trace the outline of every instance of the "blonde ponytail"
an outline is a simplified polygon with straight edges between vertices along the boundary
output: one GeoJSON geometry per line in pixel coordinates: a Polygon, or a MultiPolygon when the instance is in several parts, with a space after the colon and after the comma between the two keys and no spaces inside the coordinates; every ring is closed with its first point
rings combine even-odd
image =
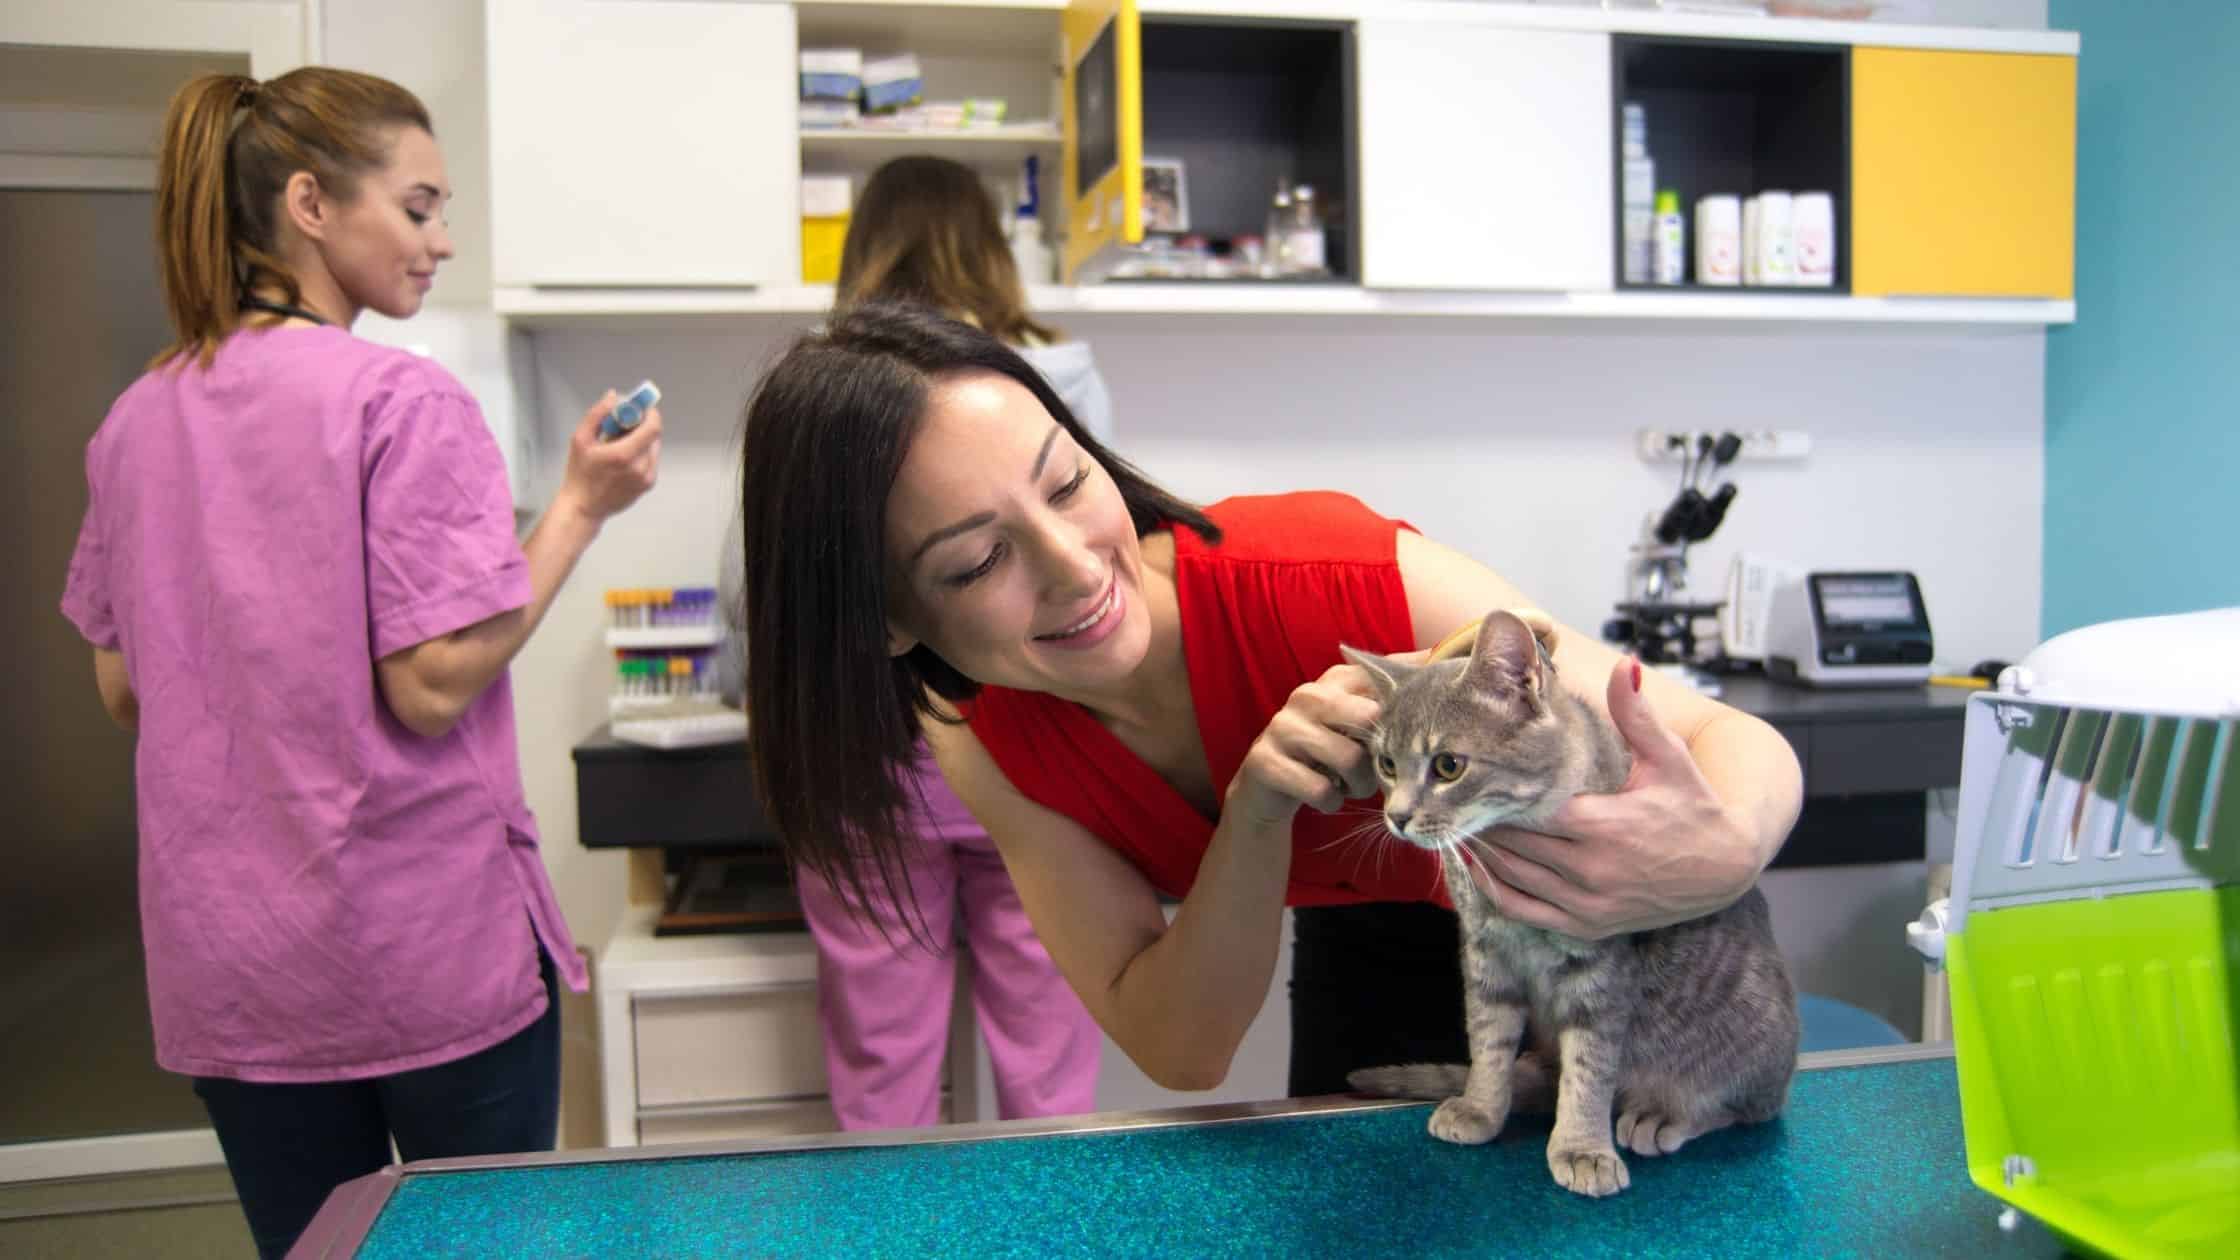
{"type": "Polygon", "coordinates": [[[193,80],[173,96],[165,117],[156,199],[156,237],[165,299],[177,341],[156,358],[157,365],[191,353],[206,367],[218,344],[236,325],[242,295],[234,258],[233,231],[228,205],[228,151],[238,114],[257,92],[256,80],[240,75],[206,75],[193,80]]]}

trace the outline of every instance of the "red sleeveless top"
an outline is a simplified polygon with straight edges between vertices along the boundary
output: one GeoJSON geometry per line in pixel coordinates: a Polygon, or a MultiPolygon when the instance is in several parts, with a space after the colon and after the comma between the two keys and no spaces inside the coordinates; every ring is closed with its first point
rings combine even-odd
{"type": "MultiPolygon", "coordinates": [[[[1396,530],[1412,526],[1376,514],[1348,495],[1317,491],[1227,499],[1205,509],[1225,535],[1211,546],[1186,527],[1174,527],[1176,587],[1188,676],[1211,783],[1219,793],[1229,785],[1251,744],[1297,688],[1342,661],[1339,643],[1388,654],[1416,647],[1396,554],[1396,530]]],[[[1028,798],[1078,822],[1130,860],[1162,892],[1178,898],[1189,892],[1215,826],[1081,706],[1048,695],[990,686],[967,707],[972,729],[1012,785],[1028,798]]],[[[1331,816],[1302,807],[1293,822],[1293,854],[1287,904],[1305,906],[1381,901],[1447,901],[1435,857],[1389,835],[1378,815],[1382,799],[1368,797],[1331,816]]]]}

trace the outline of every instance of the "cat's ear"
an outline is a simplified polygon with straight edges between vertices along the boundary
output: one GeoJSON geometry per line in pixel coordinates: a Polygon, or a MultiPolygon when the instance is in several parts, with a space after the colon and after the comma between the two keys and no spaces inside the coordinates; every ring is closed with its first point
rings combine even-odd
{"type": "Polygon", "coordinates": [[[1493,610],[1482,620],[1464,677],[1466,681],[1489,693],[1515,696],[1535,705],[1541,701],[1545,678],[1539,641],[1531,625],[1507,610],[1493,610]]]}
{"type": "Polygon", "coordinates": [[[1388,699],[1399,684],[1415,673],[1421,667],[1340,644],[1340,650],[1347,661],[1363,670],[1369,678],[1380,701],[1388,699]]]}

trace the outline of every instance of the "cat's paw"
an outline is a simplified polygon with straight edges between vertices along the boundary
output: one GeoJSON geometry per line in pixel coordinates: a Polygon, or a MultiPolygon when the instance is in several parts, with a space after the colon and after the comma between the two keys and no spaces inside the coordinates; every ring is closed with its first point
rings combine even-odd
{"type": "Polygon", "coordinates": [[[1626,1166],[1615,1150],[1608,1148],[1562,1148],[1551,1142],[1548,1152],[1548,1162],[1554,1180],[1564,1188],[1578,1194],[1591,1197],[1609,1196],[1628,1187],[1630,1179],[1626,1166]]]}
{"type": "Polygon", "coordinates": [[[1441,1140],[1462,1145],[1478,1145],[1491,1141],[1500,1131],[1507,1117],[1465,1097],[1452,1097],[1441,1103],[1428,1122],[1429,1133],[1441,1140]]]}
{"type": "Polygon", "coordinates": [[[1621,1114],[1616,1123],[1615,1136],[1617,1146],[1641,1156],[1652,1157],[1675,1152],[1697,1133],[1693,1127],[1653,1112],[1628,1111],[1621,1114]]]}

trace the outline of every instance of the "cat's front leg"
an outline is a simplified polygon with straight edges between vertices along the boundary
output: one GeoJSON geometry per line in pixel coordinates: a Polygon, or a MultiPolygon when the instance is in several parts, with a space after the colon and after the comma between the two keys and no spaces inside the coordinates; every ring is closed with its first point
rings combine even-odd
{"type": "Polygon", "coordinates": [[[1486,940],[1466,926],[1464,1001],[1471,1061],[1462,1095],[1444,1100],[1431,1117],[1429,1131],[1442,1140],[1470,1146],[1491,1141],[1504,1127],[1512,1102],[1512,1075],[1528,1011],[1525,988],[1486,940]]]}
{"type": "Polygon", "coordinates": [[[1556,1183],[1575,1193],[1595,1197],[1613,1194],[1629,1186],[1630,1176],[1612,1141],[1612,1108],[1621,1061],[1619,1042],[1604,1030],[1584,1026],[1564,1029],[1557,1035],[1561,1059],[1555,1126],[1547,1150],[1548,1163],[1556,1183]]]}

